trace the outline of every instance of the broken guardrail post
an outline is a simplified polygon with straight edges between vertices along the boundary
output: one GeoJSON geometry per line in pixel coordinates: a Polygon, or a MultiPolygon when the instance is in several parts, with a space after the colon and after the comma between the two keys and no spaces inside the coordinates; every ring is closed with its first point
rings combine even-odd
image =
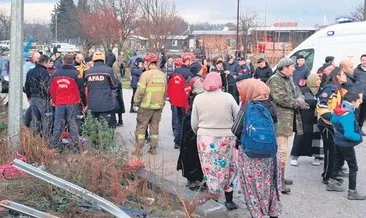
{"type": "Polygon", "coordinates": [[[103,198],[91,192],[76,185],[72,183],[57,177],[53,175],[17,159],[13,160],[14,166],[20,170],[25,172],[42,180],[58,187],[76,195],[84,199],[108,212],[113,215],[119,218],[129,218],[131,217],[117,206],[103,198]]]}

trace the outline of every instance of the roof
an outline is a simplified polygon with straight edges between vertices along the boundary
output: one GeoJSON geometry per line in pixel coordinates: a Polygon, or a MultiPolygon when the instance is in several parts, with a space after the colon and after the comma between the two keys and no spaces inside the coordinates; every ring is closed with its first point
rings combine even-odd
{"type": "Polygon", "coordinates": [[[197,30],[192,32],[192,35],[236,35],[236,31],[228,31],[212,30],[197,30]]]}
{"type": "MultiPolygon", "coordinates": [[[[314,31],[317,29],[314,27],[279,27],[270,26],[266,27],[253,27],[249,29],[249,32],[256,31],[254,30],[261,31],[280,31],[284,32],[291,31],[314,31]]],[[[236,35],[236,31],[230,31],[212,30],[197,30],[192,32],[192,35],[236,35]]]]}
{"type": "Polygon", "coordinates": [[[188,38],[188,35],[170,35],[172,36],[168,36],[167,39],[180,40],[184,40],[188,38]]]}
{"type": "Polygon", "coordinates": [[[314,31],[317,29],[314,27],[305,27],[307,26],[301,27],[281,27],[269,26],[267,27],[257,27],[249,28],[249,30],[250,32],[254,30],[261,31],[293,31],[314,31]]]}

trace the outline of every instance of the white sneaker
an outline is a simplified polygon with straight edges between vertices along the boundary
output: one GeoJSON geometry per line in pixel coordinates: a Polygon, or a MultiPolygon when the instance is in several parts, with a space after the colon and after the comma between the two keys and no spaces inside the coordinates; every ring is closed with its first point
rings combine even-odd
{"type": "Polygon", "coordinates": [[[312,163],[313,166],[320,166],[320,164],[321,164],[319,159],[315,158],[314,159],[312,163]]]}
{"type": "Polygon", "coordinates": [[[294,166],[298,166],[299,165],[297,160],[295,159],[294,159],[290,161],[290,165],[294,166]]]}

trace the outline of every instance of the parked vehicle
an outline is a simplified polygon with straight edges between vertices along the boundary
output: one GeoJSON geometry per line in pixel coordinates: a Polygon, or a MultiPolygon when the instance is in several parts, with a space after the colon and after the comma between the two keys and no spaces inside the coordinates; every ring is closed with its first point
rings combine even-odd
{"type": "Polygon", "coordinates": [[[334,56],[336,63],[346,58],[351,59],[355,67],[359,64],[359,59],[362,54],[366,54],[366,45],[365,41],[366,37],[366,22],[351,22],[349,23],[344,23],[332,25],[320,30],[312,35],[297,47],[289,54],[286,56],[296,60],[297,55],[304,55],[306,62],[306,64],[313,73],[322,66],[327,56],[334,56]]]}
{"type": "Polygon", "coordinates": [[[10,49],[10,40],[2,40],[4,41],[0,41],[0,50],[5,51],[9,51],[10,49]]]}

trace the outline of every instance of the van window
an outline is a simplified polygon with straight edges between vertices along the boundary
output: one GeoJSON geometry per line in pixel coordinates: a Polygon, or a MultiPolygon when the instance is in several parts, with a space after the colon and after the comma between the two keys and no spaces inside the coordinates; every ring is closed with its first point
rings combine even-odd
{"type": "Polygon", "coordinates": [[[301,50],[293,54],[290,58],[294,60],[295,64],[296,62],[296,57],[300,55],[304,56],[306,65],[308,66],[309,70],[312,70],[313,66],[314,58],[314,49],[307,49],[305,50],[301,50]]]}

